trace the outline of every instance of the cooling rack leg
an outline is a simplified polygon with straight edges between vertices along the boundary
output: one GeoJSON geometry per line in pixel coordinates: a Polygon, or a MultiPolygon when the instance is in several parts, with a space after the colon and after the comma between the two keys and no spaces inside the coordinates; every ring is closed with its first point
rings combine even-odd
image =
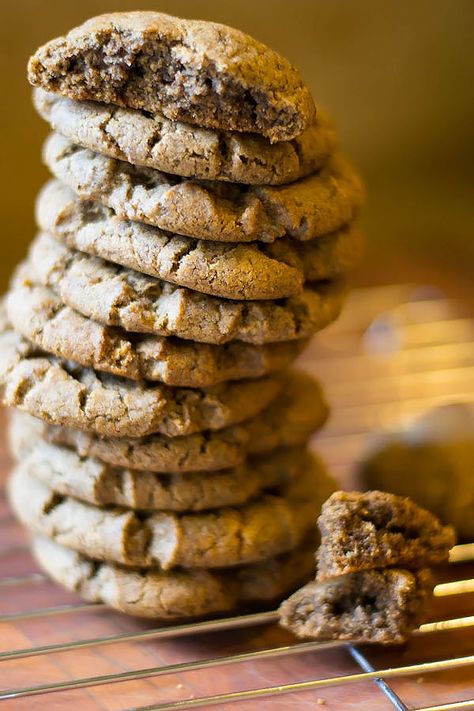
{"type": "MultiPolygon", "coordinates": [[[[398,711],[409,711],[409,709],[384,679],[375,679],[374,681],[389,700],[398,711]]],[[[369,661],[356,646],[349,644],[348,647],[348,651],[364,672],[371,672],[376,671],[369,661]]]]}

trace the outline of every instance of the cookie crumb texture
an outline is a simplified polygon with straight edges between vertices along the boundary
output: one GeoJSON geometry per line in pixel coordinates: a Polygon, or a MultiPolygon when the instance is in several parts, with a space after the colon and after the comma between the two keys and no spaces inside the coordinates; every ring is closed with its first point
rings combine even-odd
{"type": "Polygon", "coordinates": [[[318,521],[322,542],[318,552],[318,580],[325,579],[367,569],[384,568],[391,566],[413,568],[427,567],[447,561],[449,549],[455,544],[454,530],[448,526],[443,526],[435,516],[415,504],[409,499],[378,491],[364,493],[339,491],[332,495],[324,505],[318,521]]]}
{"type": "Polygon", "coordinates": [[[181,19],[154,12],[129,12],[108,14],[92,18],[63,37],[52,40],[38,50],[29,62],[28,75],[31,83],[49,91],[80,100],[87,99],[162,114],[168,118],[206,127],[260,133],[273,141],[290,140],[304,131],[312,123],[315,113],[314,103],[297,70],[285,59],[264,45],[238,30],[215,23],[181,19]]]}
{"type": "Polygon", "coordinates": [[[432,594],[433,584],[428,566],[447,561],[449,550],[455,541],[453,528],[442,525],[433,515],[417,506],[409,499],[378,491],[362,493],[337,491],[324,503],[318,521],[322,541],[317,552],[317,578],[302,588],[280,606],[280,623],[298,636],[319,639],[335,639],[390,644],[403,642],[423,620],[432,594]]]}
{"type": "Polygon", "coordinates": [[[414,571],[398,569],[373,570],[354,573],[322,582],[311,582],[299,590],[280,606],[280,620],[282,625],[301,637],[325,640],[356,640],[360,642],[374,642],[384,644],[403,643],[413,630],[423,621],[433,585],[429,571],[425,569],[414,571]]]}

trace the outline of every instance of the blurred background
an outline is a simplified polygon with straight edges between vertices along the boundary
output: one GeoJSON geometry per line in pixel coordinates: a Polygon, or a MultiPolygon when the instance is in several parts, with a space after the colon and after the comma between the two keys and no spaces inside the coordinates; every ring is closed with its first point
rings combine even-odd
{"type": "Polygon", "coordinates": [[[4,289],[13,265],[20,259],[34,233],[33,198],[48,174],[41,163],[40,148],[48,129],[32,110],[25,72],[26,61],[36,47],[95,14],[123,9],[155,9],[180,15],[218,21],[240,27],[284,54],[301,70],[317,101],[333,114],[343,147],[365,175],[369,196],[364,218],[370,238],[366,259],[355,280],[363,285],[410,281],[434,283],[448,290],[450,294],[474,301],[474,220],[472,211],[474,150],[474,64],[472,46],[474,7],[473,0],[299,0],[243,0],[231,2],[196,0],[129,1],[124,8],[114,0],[82,0],[79,4],[55,0],[18,0],[0,3],[0,64],[2,92],[0,193],[3,234],[0,280],[4,289]]]}

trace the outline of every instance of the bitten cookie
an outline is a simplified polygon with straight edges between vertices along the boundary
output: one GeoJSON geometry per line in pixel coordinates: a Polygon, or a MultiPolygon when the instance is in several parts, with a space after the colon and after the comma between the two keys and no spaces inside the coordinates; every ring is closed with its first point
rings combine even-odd
{"type": "Polygon", "coordinates": [[[269,557],[294,549],[303,541],[322,502],[333,488],[325,473],[321,476],[320,466],[312,464],[298,477],[280,489],[278,494],[266,494],[238,508],[223,508],[207,512],[177,513],[164,511],[137,516],[133,510],[119,508],[99,508],[59,494],[39,480],[29,475],[21,464],[16,467],[8,482],[9,499],[16,516],[30,530],[95,559],[141,568],[158,567],[163,570],[178,567],[192,568],[197,567],[212,568],[227,567],[262,561],[269,557]]]}
{"type": "Polygon", "coordinates": [[[192,237],[223,242],[247,242],[256,241],[271,242],[284,236],[306,241],[339,229],[353,220],[363,201],[362,182],[346,158],[339,155],[333,156],[322,170],[285,186],[244,186],[233,183],[194,180],[168,174],[149,168],[138,166],[99,154],[73,143],[59,134],[51,133],[44,146],[43,155],[45,163],[56,178],[67,185],[82,198],[96,201],[114,210],[120,218],[144,223],[192,237]]]}
{"type": "Polygon", "coordinates": [[[86,99],[164,114],[167,118],[207,127],[261,133],[272,141],[289,140],[300,134],[312,123],[315,113],[314,103],[297,70],[281,56],[243,32],[217,23],[182,19],[155,12],[128,12],[102,15],[91,19],[72,30],[65,36],[53,40],[38,49],[29,62],[28,75],[30,82],[47,90],[81,100],[86,99]]]}
{"type": "Polygon", "coordinates": [[[237,300],[277,299],[300,293],[304,282],[338,278],[354,268],[360,260],[363,246],[363,235],[361,229],[353,224],[309,242],[300,242],[290,239],[282,239],[270,244],[261,242],[237,244],[230,244],[194,239],[167,232],[144,224],[120,219],[111,209],[92,201],[82,200],[65,185],[55,180],[48,182],[39,194],[36,205],[37,222],[41,229],[69,247],[181,286],[207,294],[237,300]]]}
{"type": "Polygon", "coordinates": [[[32,244],[27,262],[20,267],[19,281],[26,279],[50,288],[57,293],[62,302],[86,316],[105,325],[122,327],[126,331],[176,337],[203,343],[222,344],[237,340],[258,345],[307,338],[336,319],[343,305],[346,289],[343,282],[315,282],[306,286],[300,294],[281,301],[265,301],[237,302],[210,296],[153,278],[70,249],[43,232],[32,244]]]}
{"type": "Polygon", "coordinates": [[[82,457],[94,457],[104,462],[117,466],[157,472],[191,472],[217,470],[241,464],[248,455],[266,453],[280,447],[291,447],[304,444],[312,433],[323,426],[328,416],[328,408],[318,383],[308,375],[295,371],[291,371],[284,388],[271,404],[254,418],[239,424],[216,431],[209,431],[178,437],[172,437],[156,434],[145,437],[117,438],[100,436],[91,432],[51,425],[19,411],[11,412],[10,438],[14,441],[14,447],[27,449],[32,441],[40,437],[52,442],[72,447],[82,457]]]}
{"type": "Polygon", "coordinates": [[[432,592],[433,584],[429,570],[406,571],[394,568],[385,570],[368,570],[339,577],[321,582],[314,581],[304,586],[280,606],[280,623],[299,637],[326,640],[336,639],[391,644],[404,642],[426,616],[426,608],[432,592]]]}
{"type": "Polygon", "coordinates": [[[336,144],[335,132],[325,112],[318,111],[315,122],[301,134],[290,141],[281,141],[272,144],[263,135],[213,130],[169,119],[161,115],[89,101],[77,101],[36,88],[33,93],[34,105],[38,112],[55,130],[75,143],[105,155],[172,174],[208,180],[223,180],[247,184],[261,184],[274,185],[290,183],[321,168],[334,152],[336,144]]]}
{"type": "Polygon", "coordinates": [[[92,602],[103,602],[120,611],[131,615],[159,619],[174,619],[204,616],[258,603],[268,605],[276,602],[310,576],[314,568],[313,542],[305,543],[294,551],[256,564],[235,568],[230,571],[221,571],[206,569],[161,571],[156,569],[146,571],[130,569],[92,560],[74,551],[45,538],[34,538],[33,543],[33,552],[40,566],[57,582],[92,602]]]}
{"type": "Polygon", "coordinates": [[[317,556],[319,580],[369,569],[393,567],[402,568],[424,568],[447,560],[449,550],[455,543],[454,530],[448,526],[442,526],[438,519],[427,511],[420,508],[409,499],[378,491],[372,491],[364,493],[337,491],[324,503],[318,522],[322,541],[317,556]]]}

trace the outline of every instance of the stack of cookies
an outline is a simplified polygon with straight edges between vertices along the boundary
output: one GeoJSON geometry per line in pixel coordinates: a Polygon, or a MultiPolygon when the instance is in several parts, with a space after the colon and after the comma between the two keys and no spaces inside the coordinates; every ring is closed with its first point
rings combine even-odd
{"type": "Polygon", "coordinates": [[[359,258],[362,237],[354,222],[363,196],[360,181],[347,161],[335,153],[335,136],[329,120],[315,106],[297,71],[282,57],[241,32],[217,24],[183,20],[153,12],[103,15],[40,48],[28,64],[36,108],[54,129],[45,144],[44,159],[54,178],[41,191],[37,204],[38,235],[15,275],[1,314],[0,364],[4,402],[16,409],[9,434],[17,464],[10,481],[10,498],[17,515],[34,536],[35,555],[52,577],[91,600],[102,601],[131,614],[168,618],[202,615],[280,598],[309,575],[313,563],[314,519],[334,485],[305,444],[328,416],[319,384],[290,367],[310,336],[337,318],[345,293],[344,277],[359,258]]]}

